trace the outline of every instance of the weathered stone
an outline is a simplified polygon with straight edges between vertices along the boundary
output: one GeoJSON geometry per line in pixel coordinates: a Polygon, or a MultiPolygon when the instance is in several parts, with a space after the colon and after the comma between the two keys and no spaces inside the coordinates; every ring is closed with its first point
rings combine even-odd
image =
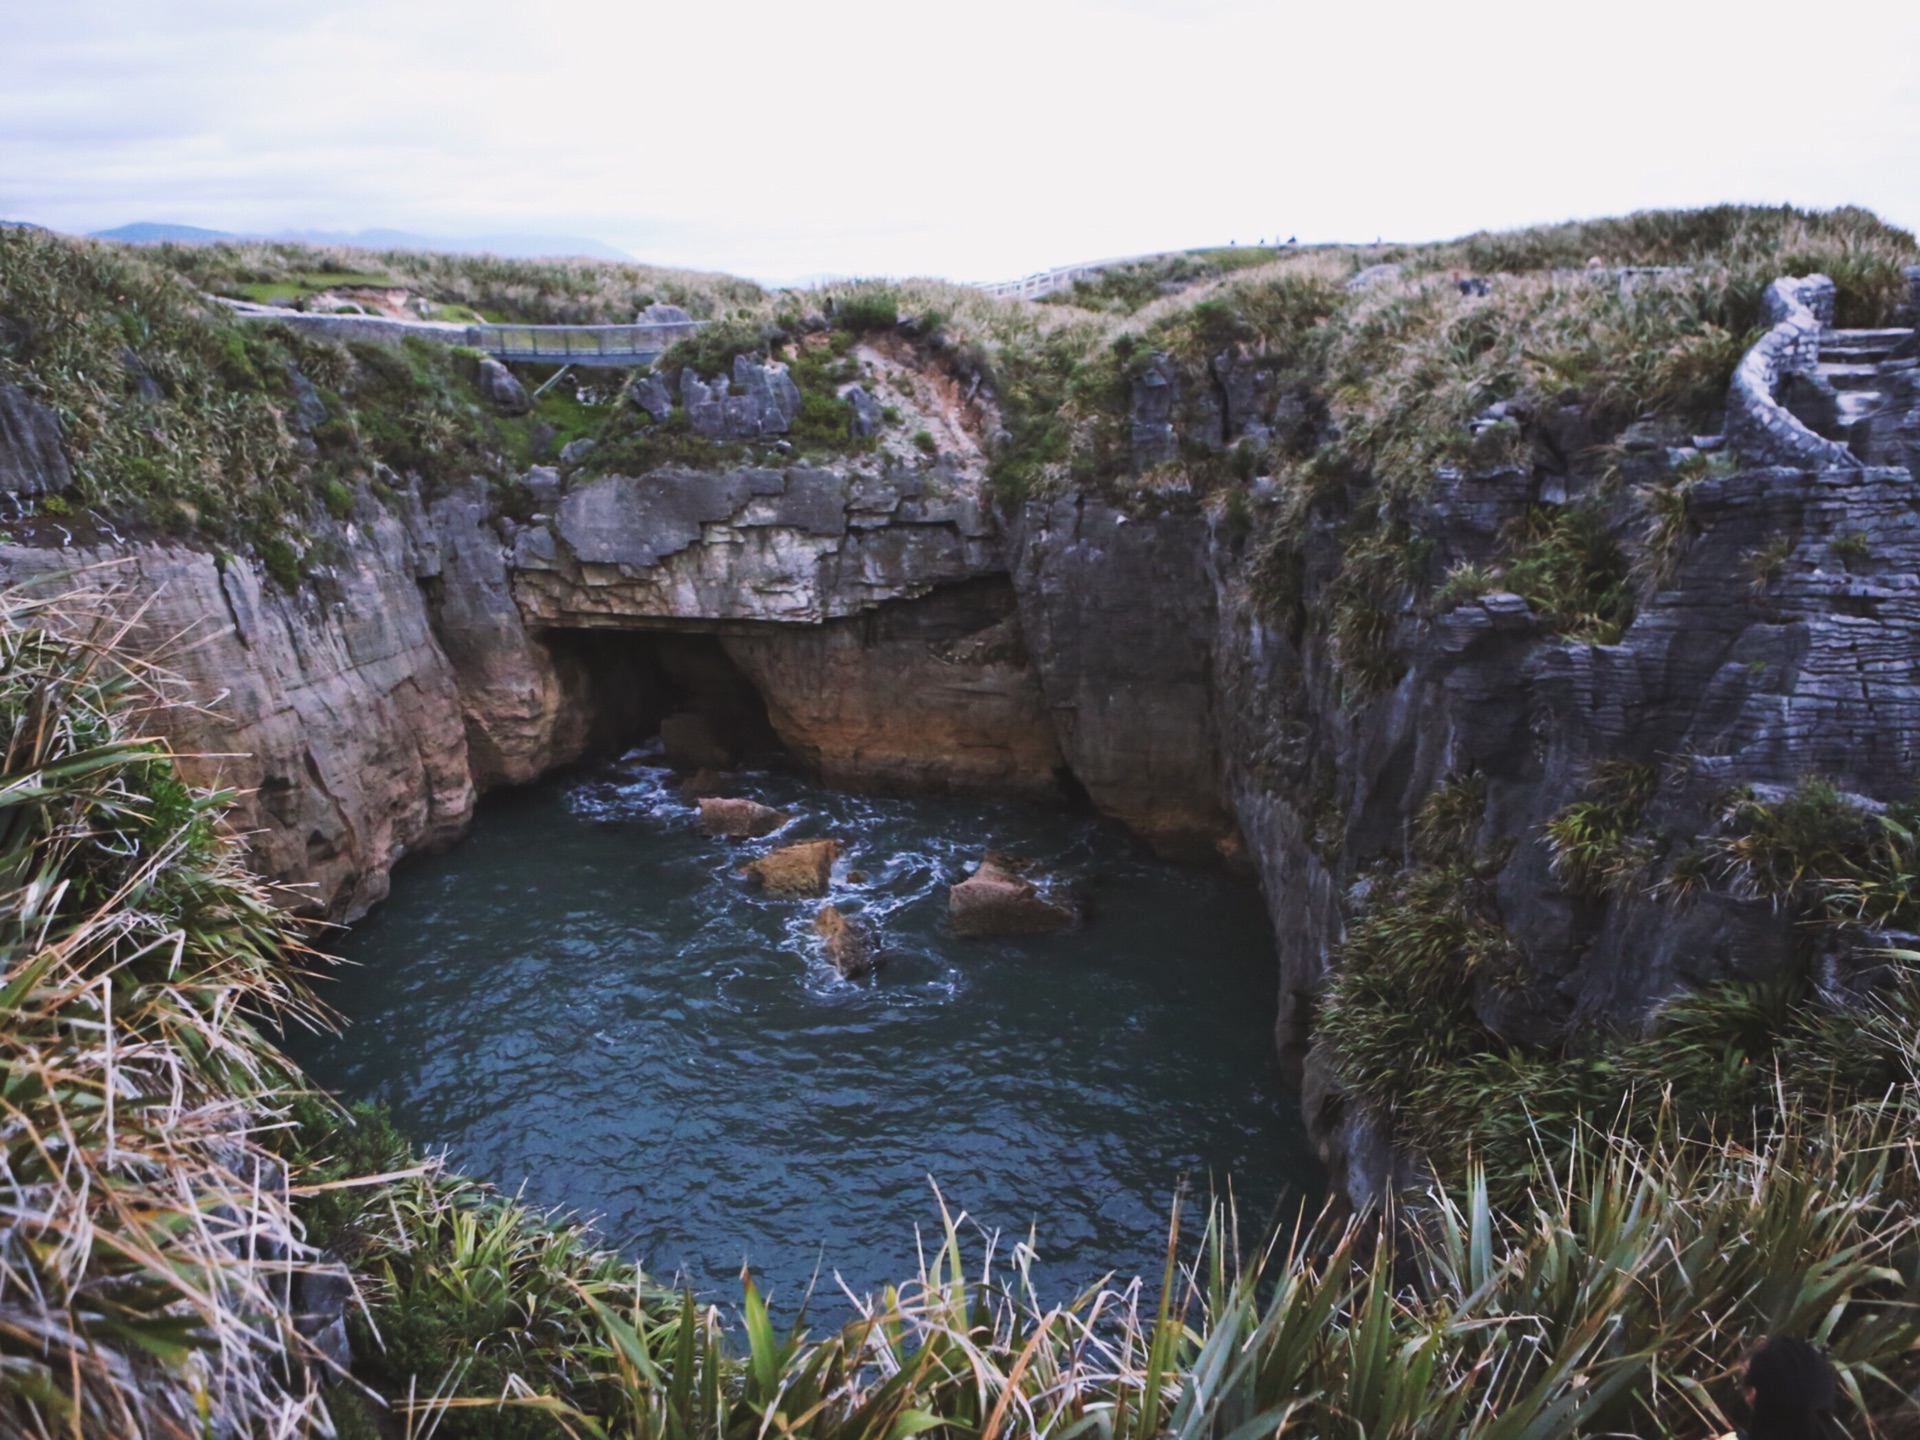
{"type": "Polygon", "coordinates": [[[683,799],[698,800],[724,796],[735,785],[735,777],[725,772],[713,769],[699,769],[680,783],[679,792],[683,799]]]}
{"type": "Polygon", "coordinates": [[[854,436],[869,437],[877,433],[884,424],[883,406],[861,386],[855,385],[848,388],[842,397],[851,408],[851,429],[854,436]]]}
{"type": "Polygon", "coordinates": [[[742,798],[700,798],[698,826],[702,833],[712,836],[734,838],[761,838],[780,828],[792,818],[789,814],[751,800],[742,798]]]}
{"type": "Polygon", "coordinates": [[[374,519],[331,536],[332,561],[316,577],[326,603],[307,590],[289,596],[246,565],[181,547],[143,543],[119,549],[44,549],[0,545],[0,577],[11,583],[42,581],[98,563],[123,589],[109,604],[144,610],[129,642],[180,679],[192,704],[158,711],[154,718],[191,781],[236,792],[231,822],[258,874],[291,886],[286,902],[338,919],[356,919],[388,892],[388,870],[403,855],[443,847],[464,832],[475,804],[458,690],[414,579],[408,535],[399,521],[376,508],[374,519]]]}
{"type": "Polygon", "coordinates": [[[577,465],[593,450],[597,442],[592,437],[581,437],[567,443],[559,452],[559,460],[562,465],[570,466],[577,465]]]}
{"type": "Polygon", "coordinates": [[[877,967],[878,957],[862,925],[856,920],[847,919],[834,905],[826,905],[818,913],[815,920],[815,929],[820,938],[825,958],[843,978],[854,979],[872,973],[877,967]]]}
{"type": "Polygon", "coordinates": [[[831,839],[819,839],[783,846],[750,863],[743,872],[752,880],[771,893],[797,897],[818,897],[827,893],[833,863],[840,853],[840,843],[831,839]]]}
{"type": "Polygon", "coordinates": [[[319,1362],[321,1383],[332,1384],[350,1374],[353,1359],[347,1325],[347,1312],[356,1292],[351,1273],[346,1265],[330,1254],[294,1273],[291,1299],[296,1331],[308,1343],[319,1362]]]}
{"type": "Polygon", "coordinates": [[[954,933],[961,938],[994,938],[1050,934],[1069,927],[1077,917],[1073,908],[1046,897],[1028,876],[1034,868],[1032,864],[989,850],[968,880],[949,887],[949,917],[954,933]]]}
{"type": "Polygon", "coordinates": [[[1005,570],[990,511],[980,492],[985,477],[977,471],[946,478],[944,495],[928,496],[922,476],[903,466],[877,473],[798,465],[783,469],[747,467],[715,472],[666,467],[642,477],[611,475],[574,485],[555,508],[554,529],[559,543],[555,560],[516,577],[515,594],[529,623],[542,626],[633,624],[654,617],[803,622],[857,614],[889,600],[920,595],[937,585],[1005,570]]]}
{"type": "Polygon", "coordinates": [[[477,363],[477,385],[483,397],[501,414],[518,415],[527,413],[532,407],[531,398],[521,383],[504,364],[491,357],[483,357],[477,363]]]}
{"type": "Polygon", "coordinates": [[[297,434],[306,435],[328,418],[328,410],[318,390],[298,368],[288,362],[285,371],[295,399],[287,414],[288,426],[297,434]]]}
{"type": "Polygon", "coordinates": [[[753,681],[785,748],[829,784],[892,792],[996,793],[1056,799],[1062,763],[1051,717],[1020,631],[1012,590],[1002,579],[940,588],[924,600],[891,602],[860,618],[834,621],[818,627],[767,627],[725,638],[727,652],[753,681]]]}
{"type": "Polygon", "coordinates": [[[561,498],[563,487],[558,469],[550,466],[532,466],[522,480],[536,511],[551,514],[561,498]]]}
{"type": "Polygon", "coordinates": [[[570,693],[547,647],[530,635],[511,593],[506,552],[486,521],[492,505],[484,483],[477,480],[437,498],[428,509],[436,544],[440,599],[433,617],[435,632],[456,677],[475,783],[483,790],[497,785],[526,783],[554,765],[577,757],[588,738],[585,718],[569,710],[570,693]]]}
{"type": "Polygon", "coordinates": [[[673,405],[672,393],[663,379],[654,371],[646,371],[633,380],[630,392],[633,403],[648,414],[655,422],[663,422],[669,418],[673,405]]]}
{"type": "Polygon", "coordinates": [[[71,484],[71,476],[61,444],[57,416],[49,409],[32,400],[20,387],[0,380],[0,492],[24,498],[61,492],[71,484]]]}
{"type": "Polygon", "coordinates": [[[1169,516],[1153,524],[1136,524],[1104,500],[1076,496],[1027,504],[1017,519],[1011,539],[1014,585],[1027,646],[1034,655],[1065,761],[1098,809],[1120,820],[1168,857],[1206,861],[1234,827],[1226,809],[1215,733],[1211,655],[1216,639],[1215,601],[1207,575],[1208,530],[1203,516],[1169,516]]]}

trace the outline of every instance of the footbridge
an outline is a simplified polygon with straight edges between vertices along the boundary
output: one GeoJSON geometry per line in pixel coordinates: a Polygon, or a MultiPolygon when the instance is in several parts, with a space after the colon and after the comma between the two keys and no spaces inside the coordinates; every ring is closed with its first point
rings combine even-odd
{"type": "Polygon", "coordinates": [[[504,361],[616,367],[651,366],[672,344],[695,335],[703,322],[689,320],[610,325],[471,324],[399,319],[376,315],[303,312],[284,307],[222,299],[238,318],[285,324],[307,333],[344,341],[392,341],[415,337],[476,349],[504,361]]]}

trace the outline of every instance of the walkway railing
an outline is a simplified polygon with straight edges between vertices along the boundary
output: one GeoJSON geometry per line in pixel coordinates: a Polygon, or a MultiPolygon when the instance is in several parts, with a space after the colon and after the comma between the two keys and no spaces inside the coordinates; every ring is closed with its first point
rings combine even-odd
{"type": "Polygon", "coordinates": [[[657,324],[552,326],[491,324],[467,327],[467,344],[503,360],[584,365],[649,365],[672,345],[697,333],[699,322],[657,324]]]}
{"type": "Polygon", "coordinates": [[[398,319],[375,315],[308,312],[216,297],[240,318],[286,324],[308,332],[346,341],[367,340],[391,342],[415,336],[450,345],[466,345],[503,360],[595,366],[643,366],[653,364],[673,343],[695,336],[703,322],[696,321],[618,325],[560,325],[462,324],[398,319]]]}

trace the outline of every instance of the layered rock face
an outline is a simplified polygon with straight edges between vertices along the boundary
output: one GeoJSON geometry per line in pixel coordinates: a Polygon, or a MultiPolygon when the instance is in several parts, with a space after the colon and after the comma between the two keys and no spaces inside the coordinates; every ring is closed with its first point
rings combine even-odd
{"type": "Polygon", "coordinates": [[[938,466],[920,469],[891,464],[878,473],[809,466],[702,471],[666,469],[638,478],[612,475],[578,485],[561,498],[551,524],[518,531],[512,553],[513,589],[522,613],[531,626],[628,628],[654,619],[816,623],[1003,569],[991,514],[982,498],[979,479],[938,466]]]}
{"type": "Polygon", "coordinates": [[[1173,858],[1211,860],[1232,834],[1215,734],[1212,660],[1218,619],[1207,564],[1208,522],[1193,511],[1136,521],[1114,505],[1093,497],[1074,496],[1026,505],[1014,521],[1010,540],[1015,592],[1064,758],[1093,803],[1173,858]]]}
{"type": "MultiPolygon", "coordinates": [[[[1475,995],[1481,1022],[1513,1042],[1550,1042],[1586,1027],[1632,1025],[1680,987],[1784,967],[1790,939],[1768,905],[1709,892],[1679,906],[1636,885],[1607,899],[1574,894],[1554,876],[1542,826],[1584,791],[1603,756],[1659,773],[1645,820],[1685,848],[1714,833],[1728,785],[1785,787],[1814,772],[1871,802],[1908,798],[1920,778],[1920,528],[1908,468],[1709,468],[1697,453],[1661,576],[1639,587],[1638,615],[1616,645],[1568,641],[1518,595],[1497,591],[1442,607],[1435,582],[1453,567],[1496,562],[1511,521],[1594,499],[1593,482],[1566,467],[1438,474],[1402,518],[1430,550],[1386,620],[1402,670],[1381,694],[1357,695],[1320,620],[1353,518],[1334,500],[1301,519],[1299,602],[1288,614],[1254,601],[1241,542],[1192,498],[1059,494],[995,515],[977,449],[959,448],[930,463],[887,454],[846,462],[528,480],[536,513],[507,521],[479,482],[425,499],[401,490],[385,509],[365,494],[322,551],[337,557],[293,597],[199,550],[153,543],[83,551],[0,546],[0,575],[21,580],[113,560],[149,645],[211,703],[166,717],[191,772],[244,791],[236,817],[265,875],[305,886],[311,908],[351,919],[379,898],[395,860],[458,836],[477,796],[663,725],[722,750],[717,710],[665,715],[670,692],[748,688],[784,747],[829,782],[856,788],[1086,797],[1172,858],[1245,857],[1264,886],[1279,949],[1279,1040],[1337,1184],[1358,1200],[1381,1192],[1402,1165],[1381,1125],[1344,1095],[1313,1044],[1314,1000],[1376,875],[1411,863],[1410,824],[1422,801],[1454,777],[1478,777],[1492,900],[1524,963],[1521,979],[1475,995]]],[[[1284,444],[1325,419],[1258,357],[1226,352],[1197,380],[1156,362],[1136,377],[1126,438],[1143,473],[1193,448],[1284,444]]],[[[1872,459],[1911,463],[1920,435],[1914,381],[1895,363],[1869,437],[1872,459]]],[[[0,474],[52,474],[40,418],[22,411],[0,429],[0,474]]],[[[1575,409],[1544,407],[1526,419],[1558,456],[1598,444],[1575,409]]],[[[1872,957],[1826,954],[1822,984],[1857,986],[1872,957]]],[[[784,392],[770,370],[749,391],[763,429],[784,392]]]]}
{"type": "Polygon", "coordinates": [[[1061,793],[1062,757],[1038,675],[1024,640],[1011,586],[1001,576],[943,588],[919,601],[891,602],[861,616],[795,630],[728,633],[724,647],[768,702],[768,717],[788,750],[830,784],[898,792],[992,793],[1056,799],[1061,793]]]}
{"type": "Polygon", "coordinates": [[[377,507],[365,507],[336,537],[338,560],[318,576],[312,589],[290,596],[240,564],[221,565],[213,554],[165,545],[56,550],[0,545],[0,575],[53,590],[113,587],[107,606],[137,621],[133,642],[195,697],[193,705],[157,710],[154,717],[194,781],[237,791],[232,820],[261,874],[293,887],[289,903],[336,917],[355,919],[386,894],[388,871],[404,855],[445,845],[459,836],[470,819],[475,797],[452,668],[432,632],[426,604],[414,579],[414,550],[402,525],[377,507]]]}
{"type": "MultiPolygon", "coordinates": [[[[173,743],[199,777],[246,791],[235,816],[264,875],[299,888],[309,909],[351,920],[385,894],[387,870],[404,854],[458,837],[480,792],[529,781],[588,752],[701,716],[666,717],[670,695],[752,686],[759,696],[722,696],[735,710],[764,708],[782,744],[831,783],[874,789],[1061,796],[1063,765],[1054,725],[1022,628],[977,466],[880,460],[858,468],[797,467],[603,477],[563,490],[552,471],[534,477],[552,512],[520,525],[501,518],[480,481],[423,501],[414,490],[395,491],[385,508],[363,492],[350,519],[315,549],[338,557],[291,597],[250,568],[183,545],[154,544],[87,550],[0,546],[0,576],[19,581],[112,561],[127,605],[150,604],[139,639],[212,704],[169,712],[173,743]]],[[[8,463],[40,465],[39,447],[19,444],[8,463]]]]}
{"type": "MultiPolygon", "coordinates": [[[[1906,469],[1756,469],[1695,482],[1687,499],[1688,536],[1677,562],[1617,645],[1562,640],[1519,596],[1494,592],[1425,619],[1409,609],[1400,619],[1409,668],[1392,692],[1364,706],[1345,705],[1324,643],[1264,621],[1235,580],[1223,584],[1219,682],[1229,788],[1272,908],[1281,958],[1281,1051],[1305,1082],[1309,1122],[1340,1184],[1359,1200],[1383,1192],[1400,1164],[1376,1119],[1352,1108],[1311,1046],[1312,1002],[1352,907],[1364,903],[1373,862],[1405,863],[1411,819],[1423,798],[1452,776],[1479,775],[1486,785],[1482,837],[1516,837],[1493,885],[1500,920],[1524,956],[1523,983],[1486,984],[1474,1003],[1483,1024],[1514,1043],[1546,1043],[1584,1028],[1634,1027],[1663,999],[1702,983],[1773,978],[1793,962],[1794,938],[1770,903],[1709,891],[1680,903],[1648,893],[1699,837],[1715,835],[1730,786],[1776,795],[1814,773],[1871,804],[1909,799],[1920,780],[1920,693],[1911,658],[1920,651],[1920,530],[1906,469]],[[1601,899],[1577,894],[1553,874],[1544,824],[1584,793],[1601,758],[1642,763],[1660,774],[1645,823],[1676,842],[1643,883],[1601,899]]],[[[1425,519],[1441,549],[1469,557],[1486,549],[1475,507],[1444,495],[1425,519]]],[[[1859,987],[1878,962],[1871,954],[1823,954],[1819,983],[1840,992],[1859,987]]],[[[1528,479],[1515,473],[1480,503],[1516,509],[1528,504],[1528,479]]]]}

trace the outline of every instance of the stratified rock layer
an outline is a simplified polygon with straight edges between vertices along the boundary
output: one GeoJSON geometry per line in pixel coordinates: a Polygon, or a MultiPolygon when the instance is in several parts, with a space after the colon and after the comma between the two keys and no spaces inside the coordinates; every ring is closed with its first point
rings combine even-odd
{"type": "Polygon", "coordinates": [[[73,569],[98,566],[77,578],[91,586],[117,586],[114,608],[140,617],[134,643],[180,680],[196,703],[157,712],[155,720],[181,755],[182,768],[194,781],[237,791],[231,821],[261,874],[293,887],[297,906],[352,920],[387,894],[389,869],[404,855],[445,845],[464,832],[475,797],[453,671],[432,632],[405,529],[376,506],[338,535],[337,560],[296,596],[288,596],[249,568],[196,550],[150,544],[99,551],[0,547],[0,571],[9,579],[68,589],[73,569]]]}

